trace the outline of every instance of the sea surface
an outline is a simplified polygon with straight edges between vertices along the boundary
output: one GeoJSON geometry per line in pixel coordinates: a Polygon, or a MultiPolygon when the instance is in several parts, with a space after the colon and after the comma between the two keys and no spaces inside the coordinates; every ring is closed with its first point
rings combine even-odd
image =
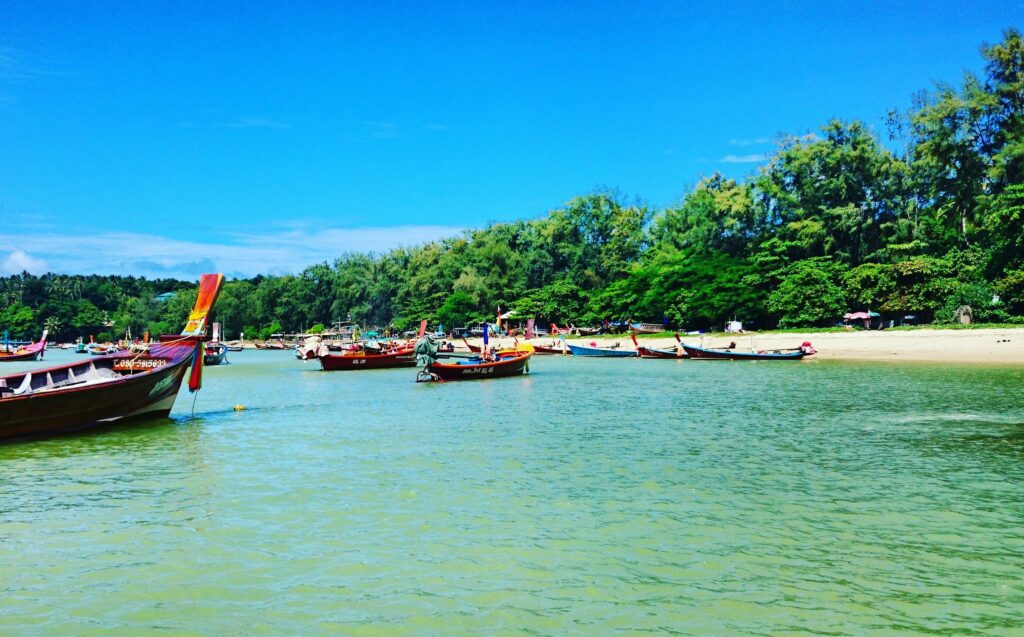
{"type": "MultiPolygon", "coordinates": [[[[836,362],[702,362],[534,357],[527,377],[429,385],[414,383],[415,369],[325,373],[285,352],[248,351],[229,354],[229,366],[205,369],[204,388],[195,396],[183,389],[170,418],[55,439],[0,446],[0,635],[509,635],[1024,634],[1024,367],[836,362]]],[[[73,353],[48,352],[48,364],[73,359],[73,353]]],[[[38,366],[5,363],[3,371],[38,366]]]]}

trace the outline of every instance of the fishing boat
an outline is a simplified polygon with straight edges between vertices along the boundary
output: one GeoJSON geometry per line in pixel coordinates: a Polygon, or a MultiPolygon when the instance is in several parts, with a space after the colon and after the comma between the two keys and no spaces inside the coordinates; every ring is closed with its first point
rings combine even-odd
{"type": "Polygon", "coordinates": [[[227,357],[228,348],[224,343],[215,343],[211,342],[206,344],[204,349],[203,364],[207,366],[217,366],[228,362],[227,357]]]}
{"type": "Polygon", "coordinates": [[[450,362],[441,362],[435,361],[427,364],[417,375],[417,382],[426,382],[466,380],[507,377],[528,373],[528,360],[534,353],[528,349],[519,350],[505,350],[497,352],[491,360],[487,360],[484,356],[476,356],[450,362]]]}
{"type": "Polygon", "coordinates": [[[630,323],[630,327],[633,332],[644,334],[654,334],[667,331],[662,324],[644,323],[630,323]]]}
{"type": "Polygon", "coordinates": [[[416,382],[441,382],[506,377],[529,373],[528,361],[534,352],[533,346],[526,344],[517,344],[515,349],[494,351],[490,348],[488,338],[488,327],[485,323],[483,330],[483,347],[479,355],[466,357],[462,355],[440,352],[436,340],[431,336],[425,336],[422,328],[420,333],[421,337],[416,343],[413,351],[416,364],[422,367],[416,378],[416,382]],[[439,357],[455,362],[438,362],[439,357]]]}
{"type": "Polygon", "coordinates": [[[8,334],[5,330],[4,337],[4,346],[0,353],[0,362],[12,362],[41,360],[44,355],[46,347],[47,330],[44,330],[41,338],[39,342],[33,343],[15,348],[9,345],[8,334]]]}
{"type": "Polygon", "coordinates": [[[404,347],[380,353],[370,353],[366,351],[359,351],[336,354],[330,352],[317,356],[324,371],[335,371],[369,369],[383,369],[415,366],[416,362],[412,347],[404,347]]]}
{"type": "Polygon", "coordinates": [[[188,385],[191,392],[200,389],[202,365],[198,364],[202,355],[208,314],[215,302],[223,281],[223,275],[202,275],[196,303],[181,334],[161,337],[160,342],[148,344],[139,351],[127,351],[74,363],[0,377],[0,441],[59,434],[142,417],[156,418],[168,416],[190,364],[192,368],[188,385]]]}
{"type": "Polygon", "coordinates": [[[554,341],[550,346],[533,344],[535,354],[540,355],[572,355],[572,352],[566,347],[554,341]]]}
{"type": "Polygon", "coordinates": [[[272,342],[268,341],[254,341],[254,345],[256,349],[277,350],[283,350],[288,349],[283,341],[272,342]]]}
{"type": "Polygon", "coordinates": [[[612,347],[598,347],[596,342],[592,341],[589,345],[576,345],[568,343],[562,336],[562,340],[574,356],[587,357],[611,357],[622,358],[639,356],[635,350],[623,349],[619,349],[619,344],[615,343],[612,347]]]}
{"type": "Polygon", "coordinates": [[[635,334],[631,335],[631,337],[637,352],[641,358],[657,359],[674,359],[687,358],[686,350],[682,348],[680,338],[678,334],[674,335],[678,344],[676,348],[671,349],[655,348],[651,348],[640,345],[637,341],[635,334]]]}
{"type": "Polygon", "coordinates": [[[682,344],[689,357],[695,360],[798,360],[817,353],[809,341],[805,341],[799,348],[743,351],[732,348],[721,349],[705,348],[682,344]]]}
{"type": "Polygon", "coordinates": [[[216,366],[228,362],[227,357],[228,349],[226,345],[220,342],[221,327],[219,322],[214,322],[212,326],[212,339],[206,343],[204,350],[203,364],[207,366],[216,366]]]}
{"type": "Polygon", "coordinates": [[[78,337],[75,344],[74,349],[74,353],[79,354],[84,354],[88,353],[87,346],[84,342],[83,337],[78,337]]]}
{"type": "Polygon", "coordinates": [[[244,347],[244,342],[240,341],[229,341],[223,342],[229,352],[238,352],[243,351],[244,347]]]}

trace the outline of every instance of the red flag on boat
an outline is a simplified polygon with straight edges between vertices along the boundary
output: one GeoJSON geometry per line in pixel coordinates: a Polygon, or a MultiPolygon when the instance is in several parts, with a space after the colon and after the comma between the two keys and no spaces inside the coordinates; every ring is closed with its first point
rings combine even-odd
{"type": "Polygon", "coordinates": [[[427,326],[428,321],[425,319],[421,321],[418,337],[423,338],[425,334],[427,326]]]}
{"type": "Polygon", "coordinates": [[[204,344],[201,342],[197,342],[192,358],[191,369],[188,386],[189,392],[195,392],[201,388],[202,378],[204,344]]]}

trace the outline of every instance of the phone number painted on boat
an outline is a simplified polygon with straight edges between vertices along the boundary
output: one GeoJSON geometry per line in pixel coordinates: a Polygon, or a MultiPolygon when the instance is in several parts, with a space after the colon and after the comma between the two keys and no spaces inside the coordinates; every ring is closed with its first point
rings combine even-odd
{"type": "Polygon", "coordinates": [[[144,359],[136,360],[127,359],[116,361],[113,366],[114,371],[136,371],[156,369],[165,365],[168,361],[161,359],[144,359]]]}

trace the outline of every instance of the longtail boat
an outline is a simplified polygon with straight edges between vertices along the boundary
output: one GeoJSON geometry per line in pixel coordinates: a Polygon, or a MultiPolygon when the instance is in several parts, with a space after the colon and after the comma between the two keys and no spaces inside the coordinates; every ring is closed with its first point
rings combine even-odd
{"type": "Polygon", "coordinates": [[[667,331],[663,325],[650,323],[630,323],[629,326],[631,330],[637,333],[649,334],[653,334],[665,331],[667,331]]]}
{"type": "Polygon", "coordinates": [[[219,293],[224,275],[202,275],[196,303],[181,334],[161,337],[160,342],[138,346],[139,351],[127,351],[70,364],[46,368],[0,377],[0,440],[23,439],[64,433],[141,417],[154,418],[168,416],[190,364],[192,368],[188,386],[191,392],[201,387],[201,364],[207,317],[219,293]]]}
{"type": "Polygon", "coordinates": [[[5,344],[4,349],[0,351],[0,362],[32,361],[43,358],[46,346],[47,331],[45,329],[40,340],[41,341],[13,349],[5,344]]]}
{"type": "Polygon", "coordinates": [[[216,366],[228,362],[227,357],[228,347],[222,343],[207,343],[204,349],[203,364],[207,366],[216,366]]]}
{"type": "Polygon", "coordinates": [[[328,353],[317,356],[324,371],[332,371],[410,367],[417,365],[412,347],[403,347],[398,349],[382,353],[375,354],[364,351],[351,352],[340,354],[328,353]]]}
{"type": "Polygon", "coordinates": [[[101,356],[115,353],[120,350],[117,345],[112,343],[98,343],[92,342],[87,346],[86,350],[90,355],[101,356]]]}
{"type": "Polygon", "coordinates": [[[638,357],[636,350],[623,349],[619,349],[617,345],[609,348],[598,347],[594,341],[589,345],[576,345],[568,343],[562,336],[562,339],[574,356],[589,357],[615,357],[619,358],[628,357],[638,357]]]}
{"type": "Polygon", "coordinates": [[[534,344],[535,355],[572,355],[572,352],[566,347],[554,343],[549,346],[538,345],[534,344]]]}
{"type": "Polygon", "coordinates": [[[798,360],[817,353],[809,341],[805,341],[799,348],[745,351],[728,348],[724,349],[704,348],[683,344],[683,348],[692,359],[697,360],[798,360]]]}
{"type": "Polygon", "coordinates": [[[439,353],[438,345],[432,337],[424,335],[422,330],[413,350],[416,364],[422,367],[416,378],[416,382],[441,382],[506,377],[529,373],[528,361],[534,352],[533,346],[516,344],[516,349],[493,352],[488,345],[488,330],[485,323],[483,334],[483,351],[477,356],[469,356],[439,353]],[[438,358],[443,356],[448,359],[463,359],[450,363],[438,362],[438,358]]]}
{"type": "Polygon", "coordinates": [[[221,329],[220,323],[214,322],[212,326],[212,337],[210,341],[206,343],[204,351],[203,364],[207,366],[217,366],[229,362],[227,358],[228,347],[220,341],[221,329]]]}
{"type": "Polygon", "coordinates": [[[276,342],[272,342],[254,341],[254,346],[256,349],[279,350],[283,350],[288,349],[283,341],[276,342]]]}
{"type": "Polygon", "coordinates": [[[520,375],[528,372],[528,360],[533,355],[533,351],[521,350],[504,350],[495,354],[494,359],[489,361],[482,357],[473,357],[451,363],[434,362],[429,364],[417,374],[417,382],[472,380],[487,378],[496,378],[520,375]]]}
{"type": "Polygon", "coordinates": [[[638,355],[642,358],[665,359],[674,359],[687,358],[688,356],[685,351],[681,346],[679,335],[675,335],[678,345],[673,349],[651,348],[640,345],[637,341],[635,334],[631,334],[632,340],[636,348],[638,355]]]}

